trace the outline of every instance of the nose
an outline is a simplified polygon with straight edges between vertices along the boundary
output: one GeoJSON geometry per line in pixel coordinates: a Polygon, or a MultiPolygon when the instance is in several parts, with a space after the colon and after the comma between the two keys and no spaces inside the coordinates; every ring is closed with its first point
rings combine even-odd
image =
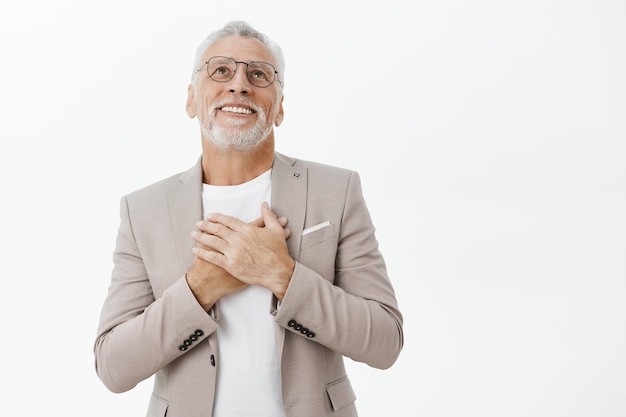
{"type": "Polygon", "coordinates": [[[229,91],[232,93],[238,93],[243,95],[248,94],[251,89],[251,85],[247,77],[247,64],[244,62],[237,62],[237,69],[233,77],[230,81],[230,87],[229,91]],[[243,68],[239,66],[243,64],[243,68]]]}

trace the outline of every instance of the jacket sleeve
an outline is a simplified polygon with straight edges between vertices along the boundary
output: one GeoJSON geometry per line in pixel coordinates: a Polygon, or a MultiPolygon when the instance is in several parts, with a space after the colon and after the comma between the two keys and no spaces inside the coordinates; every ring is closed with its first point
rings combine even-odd
{"type": "Polygon", "coordinates": [[[188,286],[184,276],[173,278],[173,283],[156,299],[141,253],[135,237],[127,198],[121,200],[120,223],[113,259],[114,265],[108,294],[102,308],[96,341],[94,348],[96,372],[107,388],[114,392],[127,391],[143,380],[148,378],[206,338],[217,329],[217,324],[199,305],[188,286]],[[181,349],[187,339],[189,347],[181,349]]]}
{"type": "Polygon", "coordinates": [[[339,229],[336,240],[328,239],[313,247],[300,250],[300,257],[307,251],[319,252],[320,256],[307,256],[306,265],[298,261],[286,294],[276,315],[276,322],[288,330],[298,333],[338,353],[377,368],[386,369],[395,362],[403,346],[403,319],[398,307],[393,288],[388,277],[384,260],[379,250],[374,228],[363,197],[359,178],[357,172],[352,172],[349,179],[339,229]]]}

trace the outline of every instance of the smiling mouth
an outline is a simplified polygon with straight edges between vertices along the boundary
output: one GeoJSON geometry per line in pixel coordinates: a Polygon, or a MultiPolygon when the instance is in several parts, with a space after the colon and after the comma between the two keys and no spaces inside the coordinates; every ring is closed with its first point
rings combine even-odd
{"type": "Polygon", "coordinates": [[[254,112],[250,109],[241,107],[225,106],[221,107],[221,111],[237,114],[253,114],[254,112]]]}

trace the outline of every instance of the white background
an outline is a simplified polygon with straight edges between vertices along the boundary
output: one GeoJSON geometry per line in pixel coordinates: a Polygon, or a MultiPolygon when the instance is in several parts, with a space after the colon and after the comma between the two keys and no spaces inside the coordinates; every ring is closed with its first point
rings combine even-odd
{"type": "Polygon", "coordinates": [[[144,416],[152,381],[124,394],[110,394],[95,376],[92,348],[100,309],[108,284],[121,195],[192,166],[201,151],[197,123],[185,115],[184,104],[196,46],[209,32],[234,19],[244,19],[282,44],[287,61],[284,124],[277,131],[277,149],[283,153],[358,170],[405,321],[406,346],[395,367],[383,372],[347,360],[361,416],[485,417],[498,416],[626,416],[626,189],[626,3],[620,0],[557,1],[447,0],[363,2],[317,1],[109,1],[33,0],[0,5],[0,134],[2,278],[1,313],[3,408],[13,415],[144,416]]]}

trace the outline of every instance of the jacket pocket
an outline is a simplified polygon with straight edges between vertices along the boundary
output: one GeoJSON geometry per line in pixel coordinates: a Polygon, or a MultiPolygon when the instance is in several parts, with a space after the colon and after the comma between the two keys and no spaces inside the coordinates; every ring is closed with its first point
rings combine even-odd
{"type": "Polygon", "coordinates": [[[167,414],[168,402],[162,398],[152,394],[150,400],[146,417],[165,417],[167,414]]]}
{"type": "Polygon", "coordinates": [[[338,410],[352,404],[356,401],[356,396],[347,375],[336,381],[330,383],[325,387],[330,400],[331,406],[335,412],[338,410]]]}
{"type": "Polygon", "coordinates": [[[334,238],[336,241],[338,234],[335,224],[330,222],[326,223],[326,222],[315,226],[306,228],[303,232],[302,236],[301,247],[300,249],[301,251],[311,247],[327,241],[334,238]]]}

